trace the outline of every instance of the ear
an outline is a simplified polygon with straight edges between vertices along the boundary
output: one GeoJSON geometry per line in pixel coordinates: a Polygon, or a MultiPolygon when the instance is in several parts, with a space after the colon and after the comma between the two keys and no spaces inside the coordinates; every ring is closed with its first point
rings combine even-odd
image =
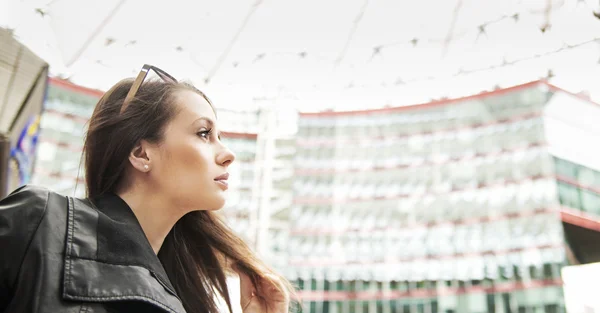
{"type": "Polygon", "coordinates": [[[151,167],[151,162],[152,148],[150,143],[142,139],[131,151],[129,155],[129,160],[133,167],[137,170],[142,172],[146,172],[150,171],[151,167]]]}

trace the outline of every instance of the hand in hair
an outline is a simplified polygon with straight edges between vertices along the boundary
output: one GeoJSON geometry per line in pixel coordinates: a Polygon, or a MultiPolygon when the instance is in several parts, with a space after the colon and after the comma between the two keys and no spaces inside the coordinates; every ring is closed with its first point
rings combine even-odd
{"type": "Polygon", "coordinates": [[[243,313],[288,313],[290,301],[290,297],[288,292],[278,275],[268,274],[262,277],[258,277],[255,284],[250,277],[241,271],[237,271],[240,277],[240,292],[241,298],[240,302],[243,313]]]}

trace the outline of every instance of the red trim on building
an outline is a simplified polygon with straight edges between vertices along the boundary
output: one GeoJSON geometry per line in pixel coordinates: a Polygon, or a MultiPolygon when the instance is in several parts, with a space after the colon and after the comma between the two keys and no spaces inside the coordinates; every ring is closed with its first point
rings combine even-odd
{"type": "Polygon", "coordinates": [[[534,251],[546,249],[560,248],[564,248],[565,244],[547,244],[520,248],[516,248],[501,250],[490,250],[475,252],[456,253],[443,255],[431,255],[390,259],[382,261],[340,261],[336,259],[316,259],[294,258],[290,260],[289,264],[296,267],[300,267],[304,268],[309,267],[340,266],[349,265],[374,266],[379,265],[396,265],[403,262],[414,262],[432,260],[450,260],[460,258],[476,257],[489,255],[494,256],[498,256],[527,251],[534,251]]]}
{"type": "Polygon", "coordinates": [[[565,223],[577,226],[595,231],[600,232],[600,218],[596,216],[577,210],[571,208],[563,207],[560,212],[561,220],[565,223]]]}
{"type": "MultiPolygon", "coordinates": [[[[300,113],[300,116],[330,116],[357,115],[375,113],[383,113],[403,111],[414,109],[423,109],[452,104],[458,102],[477,99],[504,94],[509,92],[516,91],[539,85],[544,85],[554,91],[558,91],[563,92],[595,105],[599,104],[580,94],[573,93],[551,84],[544,80],[539,80],[492,91],[485,91],[478,94],[462,97],[452,99],[448,99],[404,106],[388,108],[373,109],[352,111],[311,112],[300,113]]],[[[51,85],[71,91],[88,95],[99,98],[104,94],[104,91],[85,87],[72,83],[66,80],[55,77],[50,77],[49,80],[51,85]]]]}
{"type": "Polygon", "coordinates": [[[600,104],[591,100],[590,98],[584,95],[571,92],[561,88],[549,83],[546,81],[541,81],[541,83],[542,83],[548,87],[553,91],[562,92],[587,102],[596,106],[600,106],[600,104]]]}
{"type": "Polygon", "coordinates": [[[310,147],[335,146],[341,143],[350,143],[355,144],[365,142],[373,143],[372,142],[387,140],[397,140],[426,135],[436,135],[450,133],[454,133],[465,130],[471,131],[491,126],[512,124],[518,122],[526,121],[544,117],[542,112],[528,112],[528,113],[516,115],[508,118],[495,120],[483,123],[457,127],[451,127],[434,131],[424,131],[412,132],[407,134],[397,135],[375,136],[362,136],[340,135],[336,137],[323,136],[315,137],[300,138],[297,140],[299,147],[310,147]]]}
{"type": "MultiPolygon", "coordinates": [[[[510,180],[500,183],[482,184],[473,189],[482,189],[495,186],[518,184],[525,181],[532,180],[537,180],[550,178],[554,178],[558,181],[583,189],[599,194],[600,194],[600,189],[590,186],[584,186],[573,180],[563,176],[557,175],[545,175],[541,176],[533,176],[518,180],[510,180]]],[[[405,195],[400,195],[389,198],[349,198],[337,199],[337,203],[333,198],[297,197],[295,200],[295,204],[327,204],[353,202],[364,202],[380,200],[391,200],[405,198],[413,196],[413,195],[403,194],[405,195]]],[[[456,189],[445,192],[441,192],[440,194],[450,194],[454,192],[466,190],[464,189],[456,189]]],[[[430,195],[435,193],[426,193],[430,195]]]]}
{"type": "Polygon", "coordinates": [[[58,111],[54,109],[46,109],[44,113],[47,114],[52,114],[56,115],[79,122],[79,123],[84,124],[88,122],[89,118],[84,117],[60,111],[58,111]]]}
{"type": "Polygon", "coordinates": [[[547,143],[533,143],[526,146],[517,147],[512,149],[505,149],[495,152],[480,154],[469,155],[456,158],[452,158],[439,162],[426,159],[422,163],[398,165],[394,166],[387,166],[378,164],[374,164],[373,167],[365,168],[353,168],[341,169],[335,168],[325,169],[303,168],[298,168],[294,171],[297,176],[311,176],[328,175],[344,173],[370,173],[386,172],[391,170],[406,169],[411,169],[423,167],[438,166],[442,166],[450,164],[462,163],[492,157],[499,157],[504,156],[518,152],[532,150],[537,148],[544,149],[548,147],[547,143]]]}
{"type": "Polygon", "coordinates": [[[225,138],[245,139],[257,139],[257,134],[253,133],[247,133],[231,132],[223,131],[222,133],[221,131],[221,136],[225,138]]]}
{"type": "Polygon", "coordinates": [[[498,182],[486,183],[487,184],[481,183],[474,188],[469,187],[434,193],[432,192],[427,192],[416,194],[403,194],[390,197],[381,197],[359,198],[352,198],[348,197],[344,198],[320,197],[314,197],[308,196],[298,197],[294,200],[294,204],[340,204],[375,201],[386,200],[396,200],[418,196],[431,195],[445,195],[468,190],[476,190],[483,189],[495,186],[500,186],[517,185],[527,181],[535,181],[553,178],[557,179],[555,175],[538,175],[534,176],[530,176],[522,179],[514,180],[507,180],[498,182]]]}
{"type": "Polygon", "coordinates": [[[87,95],[94,97],[99,98],[104,94],[104,92],[96,89],[93,89],[74,84],[66,80],[54,77],[49,78],[50,85],[70,91],[87,95]]]}
{"type": "MultiPolygon", "coordinates": [[[[552,214],[558,212],[558,210],[554,208],[538,208],[531,210],[523,211],[500,214],[492,216],[488,216],[465,218],[453,220],[450,219],[439,222],[421,223],[416,222],[411,224],[401,226],[402,230],[425,228],[432,228],[447,225],[459,226],[464,225],[472,225],[499,221],[504,220],[509,220],[546,214],[552,214]]],[[[291,235],[317,236],[330,235],[339,235],[347,233],[351,233],[362,232],[366,233],[379,232],[396,231],[400,228],[396,224],[395,226],[368,228],[350,228],[350,227],[341,229],[329,228],[294,228],[289,231],[291,235]]]]}
{"type": "Polygon", "coordinates": [[[558,175],[557,176],[557,181],[565,183],[569,185],[575,186],[575,187],[596,193],[596,194],[600,194],[600,188],[590,186],[582,185],[580,183],[573,179],[564,176],[558,175]]]}
{"type": "Polygon", "coordinates": [[[53,178],[65,180],[70,180],[74,182],[85,184],[86,183],[83,177],[79,178],[71,175],[67,175],[62,173],[59,171],[48,171],[42,168],[38,167],[37,166],[34,170],[34,174],[39,176],[40,175],[53,178]]]}
{"type": "Polygon", "coordinates": [[[350,111],[332,111],[326,112],[304,113],[299,114],[302,116],[334,116],[355,115],[359,115],[377,113],[386,113],[406,111],[417,109],[422,109],[433,108],[465,101],[479,99],[491,96],[504,94],[510,92],[516,91],[536,86],[544,82],[539,80],[519,85],[492,91],[482,92],[478,94],[462,97],[451,99],[447,99],[417,104],[395,107],[374,109],[350,111]]]}
{"type": "Polygon", "coordinates": [[[493,91],[484,91],[478,94],[471,95],[457,98],[440,100],[417,104],[395,107],[350,111],[336,111],[300,113],[300,117],[308,117],[313,116],[318,117],[341,116],[348,116],[368,114],[387,113],[407,111],[411,110],[433,108],[441,106],[449,105],[464,101],[473,100],[500,95],[533,87],[540,85],[543,85],[554,91],[558,91],[563,92],[596,105],[600,106],[599,104],[594,102],[582,95],[573,93],[560,88],[547,82],[546,80],[538,80],[493,91]]]}
{"type": "Polygon", "coordinates": [[[492,286],[449,287],[444,287],[433,289],[419,289],[407,291],[392,290],[388,291],[361,291],[357,292],[343,291],[298,291],[298,295],[302,301],[333,301],[356,300],[394,300],[410,298],[431,298],[439,296],[456,295],[483,293],[489,294],[496,293],[504,293],[527,289],[531,289],[555,286],[563,286],[563,281],[559,278],[555,279],[537,280],[525,282],[512,282],[496,283],[492,286]]]}
{"type": "Polygon", "coordinates": [[[81,141],[82,145],[76,145],[63,141],[58,141],[52,138],[48,137],[42,137],[39,142],[42,143],[47,143],[52,144],[58,147],[59,148],[65,148],[73,152],[81,153],[83,150],[83,137],[81,141]]]}
{"type": "Polygon", "coordinates": [[[334,137],[315,137],[299,138],[297,141],[299,147],[316,147],[320,148],[324,146],[330,146],[334,147],[341,143],[347,143],[358,144],[362,142],[372,142],[384,140],[396,140],[425,135],[434,135],[458,132],[464,130],[474,130],[496,125],[505,125],[544,117],[543,116],[542,112],[530,112],[503,119],[495,120],[489,122],[473,125],[447,128],[434,131],[421,131],[408,134],[389,136],[375,136],[367,137],[351,136],[347,135],[334,137]]]}

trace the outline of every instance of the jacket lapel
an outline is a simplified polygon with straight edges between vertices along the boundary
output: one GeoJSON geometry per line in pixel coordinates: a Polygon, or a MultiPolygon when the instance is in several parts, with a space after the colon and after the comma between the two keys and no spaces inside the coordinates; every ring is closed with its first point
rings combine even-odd
{"type": "Polygon", "coordinates": [[[185,311],[158,258],[152,249],[132,211],[122,199],[115,195],[109,195],[94,200],[94,204],[88,200],[69,198],[66,249],[64,267],[63,295],[65,299],[94,302],[106,302],[128,300],[135,300],[149,303],[173,313],[184,313],[185,311]]]}

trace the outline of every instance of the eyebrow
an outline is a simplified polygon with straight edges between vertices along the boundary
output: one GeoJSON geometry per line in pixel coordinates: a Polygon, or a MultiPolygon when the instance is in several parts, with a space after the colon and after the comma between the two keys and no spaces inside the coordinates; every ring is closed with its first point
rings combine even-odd
{"type": "Polygon", "coordinates": [[[195,124],[200,121],[204,121],[208,124],[210,128],[214,128],[215,123],[214,122],[213,120],[207,117],[201,117],[197,119],[192,123],[195,124]]]}

